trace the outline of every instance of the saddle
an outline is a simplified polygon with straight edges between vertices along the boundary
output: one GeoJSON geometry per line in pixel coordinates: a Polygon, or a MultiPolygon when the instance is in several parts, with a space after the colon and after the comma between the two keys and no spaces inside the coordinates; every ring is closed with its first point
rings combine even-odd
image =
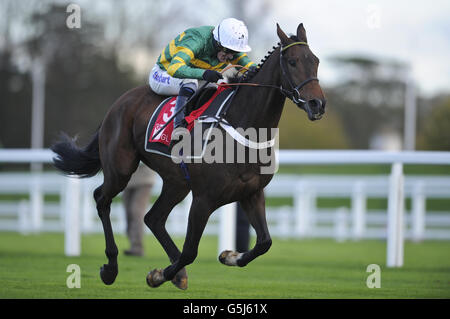
{"type": "Polygon", "coordinates": [[[189,114],[193,111],[200,108],[203,105],[207,103],[209,99],[211,99],[214,94],[217,90],[217,88],[213,87],[206,87],[196,92],[188,101],[185,108],[185,114],[189,114]]]}
{"type": "MultiPolygon", "coordinates": [[[[155,153],[171,157],[168,147],[171,139],[173,128],[173,118],[176,101],[176,96],[172,96],[165,99],[157,108],[150,119],[147,127],[146,136],[146,140],[145,151],[155,153]]],[[[188,102],[185,108],[185,114],[187,114],[184,119],[188,123],[187,128],[190,132],[193,129],[195,121],[201,117],[215,117],[220,116],[224,105],[229,100],[228,98],[234,91],[230,87],[222,86],[218,88],[210,87],[197,92],[188,102]]]]}

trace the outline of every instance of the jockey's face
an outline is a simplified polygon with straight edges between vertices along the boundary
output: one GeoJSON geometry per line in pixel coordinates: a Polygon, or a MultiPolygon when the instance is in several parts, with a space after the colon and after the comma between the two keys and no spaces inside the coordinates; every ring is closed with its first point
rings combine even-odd
{"type": "Polygon", "coordinates": [[[226,53],[222,51],[220,51],[217,53],[217,57],[219,61],[223,63],[224,62],[232,60],[234,55],[231,53],[226,53]]]}

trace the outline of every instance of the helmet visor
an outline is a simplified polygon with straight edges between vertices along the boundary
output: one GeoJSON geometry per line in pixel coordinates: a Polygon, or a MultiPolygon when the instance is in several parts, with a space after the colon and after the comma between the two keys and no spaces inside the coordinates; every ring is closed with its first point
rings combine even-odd
{"type": "Polygon", "coordinates": [[[227,54],[231,54],[235,55],[239,53],[239,52],[232,50],[223,46],[219,43],[218,48],[219,46],[219,51],[221,51],[227,54]]]}

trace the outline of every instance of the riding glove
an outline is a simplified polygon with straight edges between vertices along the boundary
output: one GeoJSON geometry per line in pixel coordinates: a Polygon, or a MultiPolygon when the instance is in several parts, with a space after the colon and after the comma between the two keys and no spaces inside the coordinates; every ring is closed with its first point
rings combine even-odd
{"type": "Polygon", "coordinates": [[[223,78],[222,74],[216,71],[212,70],[207,70],[203,73],[202,77],[205,81],[210,82],[214,82],[214,83],[218,81],[219,79],[223,79],[223,78]]]}

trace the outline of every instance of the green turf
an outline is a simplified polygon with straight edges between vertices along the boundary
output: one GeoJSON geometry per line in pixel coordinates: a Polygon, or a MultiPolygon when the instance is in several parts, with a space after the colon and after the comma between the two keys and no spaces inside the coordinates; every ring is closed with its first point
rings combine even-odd
{"type": "MultiPolygon", "coordinates": [[[[189,287],[186,291],[179,290],[169,282],[156,289],[148,287],[144,279],[150,269],[168,266],[168,259],[153,236],[146,237],[146,256],[142,258],[119,255],[119,274],[113,286],[104,286],[99,277],[99,267],[106,261],[103,236],[99,234],[82,236],[82,257],[64,257],[63,252],[63,234],[46,234],[22,236],[14,233],[0,233],[0,298],[218,298],[428,298],[450,298],[450,242],[441,242],[405,243],[405,267],[398,269],[385,268],[385,253],[386,245],[384,241],[367,241],[338,243],[332,240],[274,240],[271,250],[244,268],[224,266],[217,261],[217,239],[208,235],[202,239],[196,261],[188,267],[189,287]],[[366,288],[367,274],[366,269],[369,264],[381,265],[381,288],[366,288]],[[81,269],[81,288],[67,289],[66,280],[69,275],[66,271],[68,264],[78,264],[81,269]]],[[[128,246],[127,239],[123,236],[116,236],[120,252],[128,246]]],[[[176,242],[180,247],[183,241],[177,238],[176,242]]]]}

